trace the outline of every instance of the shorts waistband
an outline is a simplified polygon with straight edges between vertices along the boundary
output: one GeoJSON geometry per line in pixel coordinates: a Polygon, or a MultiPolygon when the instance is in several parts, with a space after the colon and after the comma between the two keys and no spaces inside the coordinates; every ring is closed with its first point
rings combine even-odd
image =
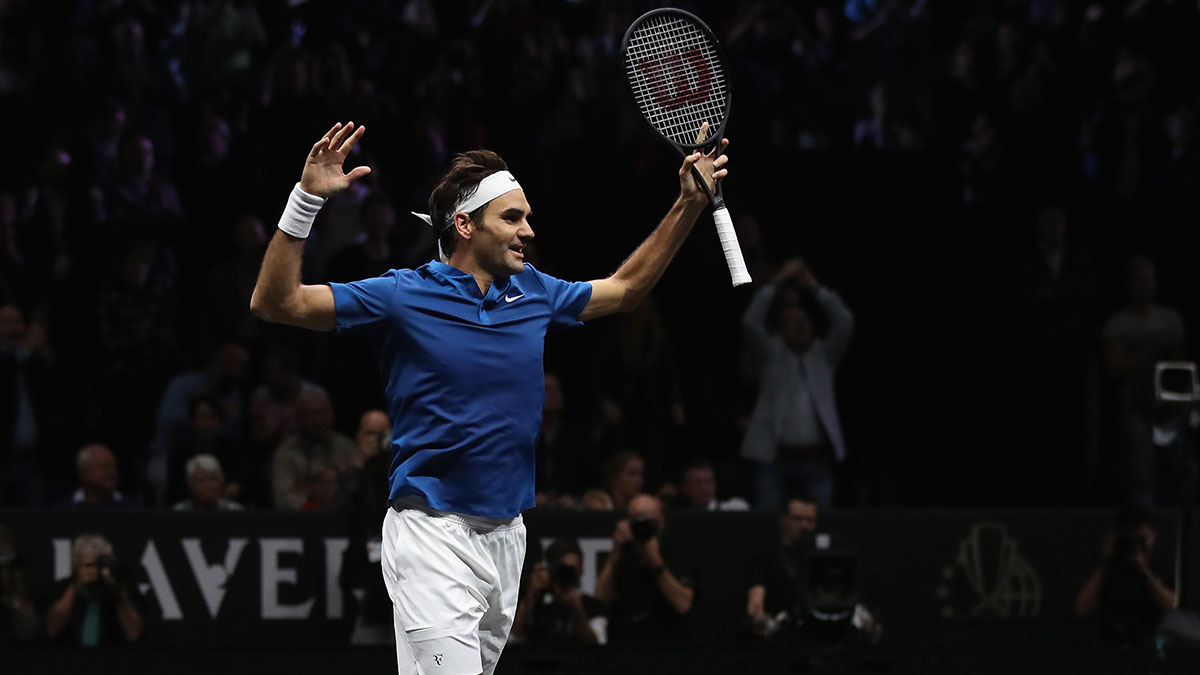
{"type": "Polygon", "coordinates": [[[420,495],[408,495],[395,498],[389,501],[390,507],[398,512],[408,509],[416,510],[433,517],[442,518],[462,524],[480,533],[488,533],[510,529],[523,525],[523,517],[519,515],[513,518],[493,518],[471,515],[439,510],[429,506],[420,495]]]}

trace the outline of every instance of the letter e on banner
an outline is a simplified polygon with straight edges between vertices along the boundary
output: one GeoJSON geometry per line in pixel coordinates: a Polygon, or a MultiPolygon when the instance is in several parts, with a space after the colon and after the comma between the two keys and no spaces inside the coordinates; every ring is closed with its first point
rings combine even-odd
{"type": "Polygon", "coordinates": [[[262,538],[260,542],[261,570],[261,610],[263,619],[307,619],[310,614],[316,598],[312,598],[297,604],[280,604],[278,592],[280,584],[296,584],[297,576],[297,568],[280,568],[279,555],[283,553],[303,554],[303,541],[299,538],[262,538]]]}

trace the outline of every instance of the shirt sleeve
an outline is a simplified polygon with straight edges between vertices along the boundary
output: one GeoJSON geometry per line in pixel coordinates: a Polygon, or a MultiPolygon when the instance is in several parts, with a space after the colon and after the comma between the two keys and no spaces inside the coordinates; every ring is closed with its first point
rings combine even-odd
{"type": "Polygon", "coordinates": [[[548,300],[551,306],[551,326],[563,327],[582,324],[578,318],[590,300],[592,291],[591,283],[584,282],[568,282],[542,273],[532,266],[527,265],[544,289],[548,300]]]}
{"type": "Polygon", "coordinates": [[[399,277],[398,270],[391,270],[381,276],[348,283],[329,283],[334,296],[337,333],[350,332],[360,329],[380,325],[391,312],[399,277]]]}

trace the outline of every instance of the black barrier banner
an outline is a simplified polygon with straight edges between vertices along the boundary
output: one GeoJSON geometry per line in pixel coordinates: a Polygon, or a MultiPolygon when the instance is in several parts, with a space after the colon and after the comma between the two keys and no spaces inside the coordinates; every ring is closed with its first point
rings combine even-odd
{"type": "MultiPolygon", "coordinates": [[[[351,543],[347,520],[326,514],[256,512],[208,514],[162,512],[100,513],[0,511],[0,524],[8,527],[24,560],[30,586],[43,611],[52,601],[51,587],[71,575],[71,541],[83,533],[98,533],[110,540],[129,584],[141,592],[151,610],[145,640],[158,645],[317,645],[346,643],[354,621],[355,599],[342,586],[343,559],[351,543]]],[[[1102,536],[1111,530],[1117,517],[1112,511],[967,511],[879,510],[822,513],[819,528],[830,548],[858,556],[858,596],[882,620],[887,638],[909,640],[1003,622],[1016,625],[1072,620],[1076,592],[1097,563],[1102,536]]],[[[669,513],[664,539],[696,575],[697,597],[691,624],[697,642],[732,641],[744,618],[747,561],[775,538],[774,513],[675,513],[669,513]]],[[[534,511],[525,515],[531,542],[546,543],[557,537],[575,537],[584,551],[583,590],[589,593],[610,549],[615,515],[534,511]]],[[[1175,548],[1174,518],[1165,513],[1158,521],[1159,543],[1154,565],[1170,582],[1175,548]]]]}

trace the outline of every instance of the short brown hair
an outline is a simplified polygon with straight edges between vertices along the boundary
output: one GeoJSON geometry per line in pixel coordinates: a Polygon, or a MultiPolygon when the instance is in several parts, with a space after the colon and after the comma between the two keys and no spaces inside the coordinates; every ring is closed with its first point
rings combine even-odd
{"type": "MultiPolygon", "coordinates": [[[[498,154],[490,150],[480,149],[457,154],[449,169],[431,193],[428,206],[435,230],[445,255],[450,256],[456,247],[457,239],[452,224],[455,206],[474,193],[481,181],[488,176],[507,169],[507,165],[498,154]]],[[[469,214],[473,221],[480,223],[486,204],[469,214]]]]}

